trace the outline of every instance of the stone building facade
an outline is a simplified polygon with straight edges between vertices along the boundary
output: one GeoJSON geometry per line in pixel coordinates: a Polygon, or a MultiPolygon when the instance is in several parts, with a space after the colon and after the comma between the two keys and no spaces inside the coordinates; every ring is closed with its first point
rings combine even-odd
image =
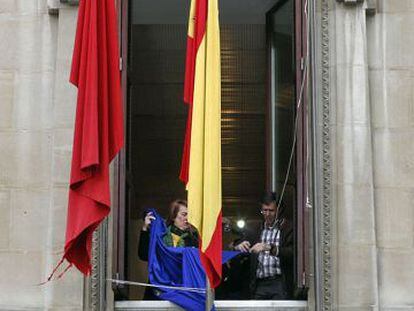
{"type": "MultiPolygon", "coordinates": [[[[314,233],[313,270],[308,309],[336,310],[414,310],[414,207],[414,54],[414,34],[411,29],[414,19],[414,2],[410,0],[308,0],[314,9],[313,46],[315,138],[313,146],[316,151],[315,168],[314,233]]],[[[0,0],[0,167],[0,310],[71,310],[114,309],[110,286],[104,286],[111,257],[111,218],[103,231],[95,240],[97,265],[92,279],[85,279],[72,268],[63,279],[40,286],[62,254],[76,97],[76,90],[68,81],[75,27],[77,7],[67,1],[49,0],[0,0]]]]}
{"type": "Polygon", "coordinates": [[[332,228],[333,282],[335,306],[341,309],[363,310],[374,309],[385,310],[412,309],[414,296],[409,291],[414,286],[412,270],[408,267],[414,262],[413,243],[413,196],[414,174],[412,157],[414,145],[409,138],[413,132],[413,68],[414,58],[411,52],[414,41],[414,35],[408,30],[414,19],[412,1],[367,1],[354,4],[332,2],[329,18],[329,42],[330,54],[329,65],[331,125],[329,129],[331,139],[332,190],[331,205],[333,221],[332,228]]]}

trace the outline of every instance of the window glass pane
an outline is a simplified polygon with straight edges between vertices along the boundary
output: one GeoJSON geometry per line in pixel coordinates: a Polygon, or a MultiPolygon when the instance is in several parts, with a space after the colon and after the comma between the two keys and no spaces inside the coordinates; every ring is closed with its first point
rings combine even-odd
{"type": "MultiPolygon", "coordinates": [[[[274,188],[279,194],[282,191],[288,170],[289,161],[293,144],[295,117],[296,110],[295,105],[295,93],[294,30],[294,0],[284,1],[284,4],[276,9],[273,13],[269,14],[269,23],[271,43],[272,63],[271,69],[272,71],[272,96],[273,102],[270,109],[274,109],[274,119],[271,123],[274,130],[274,163],[273,167],[274,181],[274,188]]],[[[295,203],[296,174],[295,169],[295,157],[293,157],[284,195],[284,201],[292,213],[295,203]]],[[[290,218],[294,217],[291,212],[290,218]]]]}

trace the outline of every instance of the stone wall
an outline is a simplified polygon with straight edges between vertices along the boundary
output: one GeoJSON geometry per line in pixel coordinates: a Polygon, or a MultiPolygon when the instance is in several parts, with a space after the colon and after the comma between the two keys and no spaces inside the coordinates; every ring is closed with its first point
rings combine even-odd
{"type": "Polygon", "coordinates": [[[36,285],[45,280],[62,255],[64,237],[72,132],[76,99],[75,89],[68,82],[70,61],[76,21],[76,8],[61,8],[58,16],[49,14],[47,0],[1,0],[0,8],[0,188],[0,310],[22,309],[51,310],[78,310],[82,308],[83,278],[75,269],[68,272],[62,280],[51,282],[43,286],[36,285]]]}
{"type": "Polygon", "coordinates": [[[411,311],[414,307],[414,203],[414,62],[414,33],[412,29],[414,21],[414,2],[410,0],[380,0],[378,4],[378,12],[375,18],[368,18],[368,51],[373,136],[374,190],[378,265],[378,287],[379,305],[382,310],[393,310],[399,308],[411,311]]]}
{"type": "Polygon", "coordinates": [[[367,2],[349,4],[333,2],[330,18],[332,79],[331,84],[333,124],[332,128],[335,192],[334,208],[336,236],[334,248],[335,265],[334,274],[334,305],[340,310],[412,310],[414,306],[414,271],[412,267],[414,263],[414,214],[413,210],[414,190],[414,97],[413,89],[414,35],[411,29],[414,18],[414,2],[407,0],[378,0],[376,4],[376,15],[366,15],[367,2]]]}

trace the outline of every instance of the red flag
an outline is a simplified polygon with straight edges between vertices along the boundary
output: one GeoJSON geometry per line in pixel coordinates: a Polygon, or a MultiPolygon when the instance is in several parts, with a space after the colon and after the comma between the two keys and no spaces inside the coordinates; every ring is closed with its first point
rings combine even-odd
{"type": "Polygon", "coordinates": [[[68,209],[66,229],[66,239],[63,258],[75,266],[87,276],[91,271],[91,248],[93,232],[110,211],[109,165],[111,161],[123,146],[123,126],[121,85],[120,81],[117,18],[114,0],[81,0],[78,13],[78,19],[70,80],[78,89],[77,105],[71,171],[68,209]]]}

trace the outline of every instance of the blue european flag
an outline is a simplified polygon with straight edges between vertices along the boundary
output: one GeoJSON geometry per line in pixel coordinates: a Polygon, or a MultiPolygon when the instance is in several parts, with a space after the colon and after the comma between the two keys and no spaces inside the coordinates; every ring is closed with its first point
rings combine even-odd
{"type": "MultiPolygon", "coordinates": [[[[186,310],[197,311],[205,311],[206,297],[205,288],[206,290],[206,274],[200,261],[199,250],[193,247],[167,247],[163,242],[163,237],[167,230],[164,220],[160,216],[154,209],[150,209],[155,218],[151,224],[148,267],[150,284],[159,285],[192,288],[197,288],[203,290],[199,292],[174,289],[159,288],[159,298],[163,300],[168,300],[178,305],[186,310]]],[[[224,251],[222,257],[223,264],[240,253],[232,251],[224,251]]]]}

